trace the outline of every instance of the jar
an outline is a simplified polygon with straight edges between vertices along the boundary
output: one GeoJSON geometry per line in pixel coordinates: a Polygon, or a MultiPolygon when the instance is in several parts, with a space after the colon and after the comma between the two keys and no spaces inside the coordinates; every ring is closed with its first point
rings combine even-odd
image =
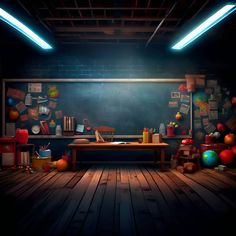
{"type": "Polygon", "coordinates": [[[28,130],[26,129],[17,129],[16,132],[16,142],[18,142],[20,144],[27,144],[28,142],[28,130]]]}
{"type": "Polygon", "coordinates": [[[61,125],[57,125],[56,128],[56,136],[61,136],[62,134],[62,130],[61,125]]]}
{"type": "Polygon", "coordinates": [[[167,136],[169,137],[171,137],[175,136],[174,131],[175,127],[172,125],[168,125],[167,128],[167,136]]]}

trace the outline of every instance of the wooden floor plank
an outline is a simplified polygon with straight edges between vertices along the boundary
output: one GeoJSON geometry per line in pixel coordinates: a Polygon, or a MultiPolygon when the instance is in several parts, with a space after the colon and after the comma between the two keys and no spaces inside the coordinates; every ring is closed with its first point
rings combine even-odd
{"type": "Polygon", "coordinates": [[[197,192],[208,205],[217,212],[223,212],[228,210],[227,206],[221,201],[217,198],[215,194],[212,193],[212,192],[205,188],[203,186],[192,180],[180,173],[174,170],[172,172],[187,184],[196,192],[197,192]]]}
{"type": "Polygon", "coordinates": [[[111,166],[109,170],[109,174],[105,192],[103,199],[103,200],[99,217],[98,225],[97,226],[97,230],[96,234],[99,235],[104,235],[104,236],[108,235],[113,235],[115,230],[114,223],[115,202],[116,190],[116,168],[115,166],[111,166]]]}
{"type": "Polygon", "coordinates": [[[102,176],[95,195],[93,199],[92,203],[90,207],[82,229],[80,233],[80,235],[89,236],[95,235],[99,218],[101,207],[107,184],[109,171],[109,167],[105,166],[102,176]]]}
{"type": "Polygon", "coordinates": [[[7,230],[7,235],[32,235],[37,236],[58,235],[80,235],[84,236],[101,235],[127,235],[131,236],[148,235],[160,235],[164,236],[175,235],[189,236],[204,235],[231,235],[231,231],[235,230],[236,206],[236,169],[229,169],[225,172],[219,172],[209,169],[203,169],[193,174],[181,174],[175,170],[161,171],[152,165],[129,165],[128,164],[98,164],[79,169],[77,172],[61,172],[53,171],[49,173],[38,172],[31,174],[21,171],[0,173],[0,204],[1,230],[7,230]],[[6,227],[9,221],[12,227],[6,227]]]}
{"type": "Polygon", "coordinates": [[[90,183],[89,184],[85,194],[84,195],[80,203],[80,204],[76,210],[70,223],[70,226],[66,233],[68,235],[72,236],[80,234],[81,229],[87,215],[87,213],[93,199],[94,195],[96,191],[101,177],[103,172],[103,167],[99,167],[101,168],[97,169],[92,178],[90,183]]]}
{"type": "Polygon", "coordinates": [[[162,217],[161,211],[159,205],[155,196],[155,194],[152,189],[150,184],[149,184],[142,171],[138,168],[136,170],[135,168],[135,173],[140,184],[148,209],[155,223],[156,228],[158,233],[159,234],[163,235],[165,233],[163,224],[164,224],[164,220],[162,217]]]}
{"type": "Polygon", "coordinates": [[[138,235],[153,235],[157,234],[157,229],[156,231],[155,223],[148,209],[140,184],[137,178],[137,176],[135,172],[135,167],[130,167],[129,170],[129,179],[131,195],[133,209],[135,222],[136,222],[137,232],[138,235]]]}
{"type": "Polygon", "coordinates": [[[53,222],[49,229],[45,234],[46,235],[62,235],[66,230],[82,198],[86,192],[86,191],[91,180],[98,167],[94,166],[91,166],[86,173],[70,192],[70,194],[66,200],[60,208],[59,210],[58,208],[58,213],[60,216],[58,219],[53,222]]]}

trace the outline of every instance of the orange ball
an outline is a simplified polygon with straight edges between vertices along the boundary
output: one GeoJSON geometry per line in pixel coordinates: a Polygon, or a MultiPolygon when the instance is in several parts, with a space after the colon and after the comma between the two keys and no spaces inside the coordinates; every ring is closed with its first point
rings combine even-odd
{"type": "Polygon", "coordinates": [[[56,164],[56,167],[58,171],[63,171],[67,170],[68,166],[68,162],[67,161],[63,159],[59,159],[56,164]]]}
{"type": "Polygon", "coordinates": [[[225,134],[224,140],[225,144],[230,145],[234,145],[235,141],[235,135],[233,134],[227,134],[226,136],[225,134]]]}
{"type": "Polygon", "coordinates": [[[9,112],[9,116],[10,120],[15,121],[19,118],[20,114],[19,113],[16,109],[11,109],[9,112]]]}

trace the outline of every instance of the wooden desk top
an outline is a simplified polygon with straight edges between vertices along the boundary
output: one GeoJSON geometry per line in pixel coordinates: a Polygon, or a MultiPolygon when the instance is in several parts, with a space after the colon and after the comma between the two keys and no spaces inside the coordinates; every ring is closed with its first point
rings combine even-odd
{"type": "Polygon", "coordinates": [[[126,142],[122,143],[118,142],[107,142],[101,143],[95,142],[91,142],[87,144],[78,144],[72,143],[67,145],[72,148],[85,149],[95,148],[102,149],[141,149],[139,150],[146,149],[155,149],[164,148],[169,146],[169,144],[165,143],[146,143],[130,142],[126,142]]]}

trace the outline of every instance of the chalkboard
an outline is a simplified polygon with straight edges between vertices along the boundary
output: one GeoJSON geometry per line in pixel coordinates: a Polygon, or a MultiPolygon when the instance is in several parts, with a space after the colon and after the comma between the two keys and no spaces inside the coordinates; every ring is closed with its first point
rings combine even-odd
{"type": "MultiPolygon", "coordinates": [[[[89,121],[89,126],[94,127],[103,125],[116,127],[116,135],[123,135],[128,137],[132,135],[141,135],[144,127],[159,129],[160,123],[164,123],[167,127],[167,123],[175,121],[175,114],[180,111],[182,104],[188,110],[182,114],[182,120],[177,122],[179,126],[176,130],[177,135],[189,134],[192,128],[192,102],[191,94],[184,92],[179,92],[179,86],[185,83],[185,79],[179,79],[174,79],[39,79],[5,79],[3,86],[3,105],[5,113],[3,111],[3,130],[5,135],[5,124],[13,122],[9,119],[8,112],[11,106],[20,108],[20,104],[25,103],[25,97],[29,92],[33,99],[31,104],[20,109],[20,118],[14,121],[16,128],[27,128],[31,135],[31,130],[32,126],[39,124],[40,120],[45,120],[48,124],[52,119],[57,124],[63,124],[63,116],[74,116],[77,124],[83,124],[89,121]],[[39,109],[39,106],[49,107],[50,115],[45,115],[34,119],[28,115],[30,109],[39,109]],[[48,92],[51,87],[55,87],[58,93],[50,97],[48,92]],[[37,87],[33,89],[29,86],[37,83],[41,86],[41,90],[37,87]],[[39,99],[46,99],[41,104],[39,99]],[[40,90],[34,93],[34,89],[40,90]]],[[[91,135],[94,133],[85,129],[83,135],[91,135]]],[[[50,129],[50,134],[55,134],[55,126],[50,129]]]]}

